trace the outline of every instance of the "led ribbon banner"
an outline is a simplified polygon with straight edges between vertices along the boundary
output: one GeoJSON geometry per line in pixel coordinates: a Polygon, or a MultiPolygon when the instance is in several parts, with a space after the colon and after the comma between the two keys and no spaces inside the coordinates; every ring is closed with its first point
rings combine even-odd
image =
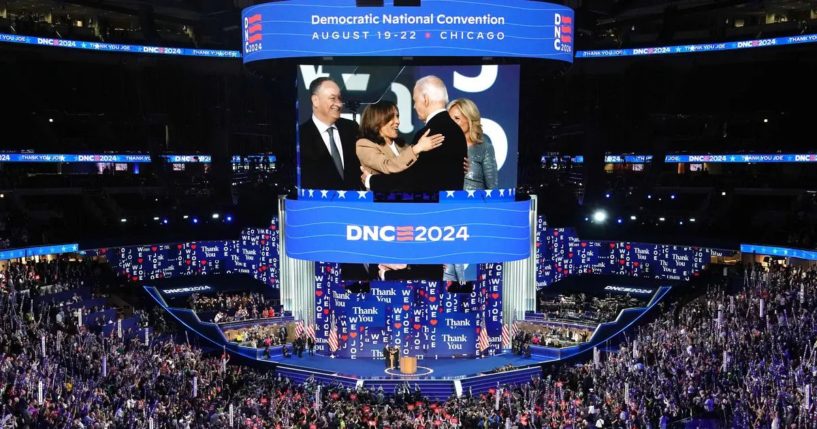
{"type": "Polygon", "coordinates": [[[209,57],[216,58],[237,58],[241,57],[240,51],[230,50],[198,49],[175,47],[164,47],[107,43],[92,41],[85,41],[64,39],[46,38],[13,34],[0,33],[0,43],[11,43],[66,48],[105,52],[112,52],[177,56],[209,57]]]}
{"type": "MultiPolygon", "coordinates": [[[[746,154],[734,153],[736,154],[680,154],[666,155],[663,163],[817,163],[817,154],[802,153],[746,154]]],[[[652,163],[653,155],[606,155],[603,163],[614,164],[652,163]]],[[[568,157],[573,164],[580,164],[584,162],[584,156],[562,156],[561,159],[566,161],[568,157]]],[[[560,156],[546,154],[541,157],[541,162],[545,163],[560,156]]]]}
{"type": "Polygon", "coordinates": [[[151,162],[150,155],[146,154],[47,154],[25,153],[0,153],[0,162],[21,163],[25,162],[38,163],[74,163],[78,162],[101,163],[147,163],[151,162]]]}
{"type": "Polygon", "coordinates": [[[62,244],[46,246],[33,247],[16,249],[0,251],[0,260],[4,260],[45,255],[68,253],[78,251],[78,244],[74,243],[70,244],[62,244]]]}
{"type": "Polygon", "coordinates": [[[746,244],[740,244],[740,251],[744,253],[755,253],[761,255],[767,255],[779,257],[787,257],[796,258],[813,261],[817,261],[817,251],[780,247],[762,245],[746,244]]]}
{"type": "Polygon", "coordinates": [[[811,43],[817,43],[817,34],[804,34],[800,35],[763,39],[758,39],[728,42],[719,42],[700,44],[695,44],[641,48],[614,49],[608,50],[592,50],[576,52],[576,58],[594,58],[617,57],[662,55],[692,53],[714,52],[765,47],[793,45],[811,43]]]}
{"type": "Polygon", "coordinates": [[[318,261],[365,263],[474,263],[501,262],[523,259],[529,256],[531,247],[529,216],[530,201],[510,201],[486,202],[475,200],[471,202],[411,203],[387,203],[299,200],[287,200],[284,235],[287,255],[293,258],[318,261]]]}
{"type": "Polygon", "coordinates": [[[394,6],[387,0],[382,7],[355,7],[355,0],[286,0],[253,6],[242,10],[243,50],[245,63],[260,60],[305,57],[342,56],[483,57],[524,57],[557,60],[573,63],[573,10],[562,5],[526,0],[505,0],[498,2],[455,0],[424,1],[420,6],[404,7],[394,6]]]}

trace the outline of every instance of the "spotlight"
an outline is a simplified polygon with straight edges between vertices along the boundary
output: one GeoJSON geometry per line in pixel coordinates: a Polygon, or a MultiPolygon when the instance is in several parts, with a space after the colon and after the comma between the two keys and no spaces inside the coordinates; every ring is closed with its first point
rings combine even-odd
{"type": "Polygon", "coordinates": [[[595,211],[592,215],[593,221],[596,223],[604,223],[607,219],[608,215],[606,211],[600,209],[595,211]]]}
{"type": "Polygon", "coordinates": [[[675,194],[671,194],[670,197],[670,199],[674,200],[676,198],[675,194]]]}
{"type": "Polygon", "coordinates": [[[125,218],[121,218],[120,221],[122,223],[126,223],[127,221],[127,219],[125,218]]]}
{"type": "Polygon", "coordinates": [[[187,215],[183,215],[183,219],[185,219],[185,220],[189,218],[189,216],[187,215]]]}
{"type": "Polygon", "coordinates": [[[4,194],[0,193],[0,199],[2,199],[6,196],[4,194]]]}
{"type": "Polygon", "coordinates": [[[226,222],[232,222],[233,219],[231,215],[227,215],[225,218],[226,222]]]}
{"type": "Polygon", "coordinates": [[[158,217],[153,217],[154,222],[155,221],[159,221],[161,219],[158,217]]]}
{"type": "Polygon", "coordinates": [[[722,191],[721,194],[722,196],[726,196],[727,192],[726,194],[726,191],[722,191]]]}
{"type": "Polygon", "coordinates": [[[763,121],[763,123],[767,123],[769,122],[768,118],[764,118],[763,121]]]}
{"type": "Polygon", "coordinates": [[[647,197],[647,199],[651,199],[652,198],[651,194],[648,194],[647,197]]]}
{"type": "Polygon", "coordinates": [[[219,213],[213,213],[212,215],[212,219],[219,219],[220,215],[219,213]]]}
{"type": "Polygon", "coordinates": [[[50,123],[54,123],[54,119],[53,118],[49,118],[48,121],[50,123]]]}
{"type": "Polygon", "coordinates": [[[682,221],[683,220],[679,221],[679,225],[683,225],[685,223],[682,221]]]}
{"type": "Polygon", "coordinates": [[[194,217],[193,219],[192,217],[192,222],[193,224],[197,224],[198,222],[198,218],[194,217]]]}
{"type": "Polygon", "coordinates": [[[168,225],[168,219],[166,218],[162,220],[162,223],[166,225],[167,223],[168,225]]]}
{"type": "Polygon", "coordinates": [[[659,217],[659,221],[662,222],[663,222],[667,219],[664,217],[659,217]]]}
{"type": "Polygon", "coordinates": [[[606,192],[605,197],[609,199],[611,196],[611,194],[610,193],[607,193],[606,192]]]}
{"type": "Polygon", "coordinates": [[[696,222],[696,218],[692,217],[693,218],[689,218],[689,222],[692,223],[696,222]]]}
{"type": "Polygon", "coordinates": [[[617,221],[618,224],[622,224],[623,222],[622,218],[618,218],[617,221]]]}
{"type": "Polygon", "coordinates": [[[637,220],[637,217],[635,215],[631,215],[630,218],[631,221],[633,221],[637,220]]]}

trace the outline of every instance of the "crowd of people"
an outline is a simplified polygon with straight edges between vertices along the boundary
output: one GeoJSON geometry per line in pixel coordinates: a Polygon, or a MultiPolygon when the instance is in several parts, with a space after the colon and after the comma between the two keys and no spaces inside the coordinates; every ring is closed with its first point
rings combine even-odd
{"type": "Polygon", "coordinates": [[[603,297],[590,296],[583,293],[566,295],[543,296],[538,299],[537,311],[543,313],[548,320],[559,320],[600,323],[614,320],[623,308],[643,306],[644,302],[628,295],[615,295],[609,294],[603,297]]]}
{"type": "Polygon", "coordinates": [[[33,296],[53,294],[81,287],[97,269],[97,264],[89,260],[82,260],[52,259],[47,261],[20,263],[22,262],[7,262],[0,266],[0,290],[7,292],[12,290],[25,291],[33,296]]]}
{"type": "Polygon", "coordinates": [[[190,296],[189,301],[190,308],[197,312],[201,319],[218,323],[232,322],[253,319],[261,319],[272,318],[281,314],[274,300],[263,293],[255,292],[237,292],[233,293],[219,293],[212,295],[194,294],[190,296]]]}
{"type": "Polygon", "coordinates": [[[567,324],[555,322],[522,322],[518,323],[519,331],[515,339],[523,346],[529,344],[535,346],[558,347],[565,347],[587,342],[591,337],[595,327],[567,324]]]}
{"type": "Polygon", "coordinates": [[[284,325],[272,324],[263,324],[258,323],[247,326],[243,326],[232,328],[225,328],[224,333],[228,340],[254,347],[267,347],[285,344],[287,339],[286,328],[284,325]]]}
{"type": "Polygon", "coordinates": [[[724,284],[714,282],[705,294],[681,306],[676,304],[662,317],[627,336],[618,353],[610,354],[608,359],[554,372],[561,385],[557,402],[566,398],[567,407],[562,409],[561,416],[586,414],[592,405],[595,419],[598,427],[646,427],[691,417],[711,419],[725,427],[817,428],[817,409],[809,392],[817,378],[816,342],[817,334],[817,272],[811,269],[773,267],[769,272],[753,266],[746,273],[745,288],[735,293],[728,293],[724,284]]]}
{"type": "Polygon", "coordinates": [[[402,389],[399,394],[313,383],[295,384],[270,372],[228,363],[221,351],[209,354],[183,340],[157,331],[147,339],[92,333],[69,317],[58,324],[55,316],[44,309],[18,305],[21,293],[13,289],[0,295],[0,427],[152,427],[341,428],[608,428],[663,428],[687,418],[711,419],[726,427],[817,428],[817,409],[810,394],[817,377],[817,270],[775,267],[768,271],[752,267],[746,272],[743,287],[731,291],[722,280],[713,280],[704,294],[667,305],[654,321],[627,333],[618,350],[576,365],[547,368],[545,376],[520,385],[506,386],[439,402],[429,401],[416,389],[402,389]]]}

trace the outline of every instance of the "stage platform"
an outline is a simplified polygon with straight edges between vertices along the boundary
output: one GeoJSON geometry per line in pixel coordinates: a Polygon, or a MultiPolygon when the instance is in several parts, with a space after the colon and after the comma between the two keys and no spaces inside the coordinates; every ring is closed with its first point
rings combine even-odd
{"type": "Polygon", "coordinates": [[[418,375],[401,375],[398,370],[386,370],[384,360],[374,359],[342,359],[316,355],[312,357],[305,353],[302,357],[292,356],[288,358],[279,355],[263,361],[277,364],[277,366],[297,368],[305,370],[316,370],[330,372],[341,376],[359,379],[375,379],[379,378],[407,380],[428,379],[458,379],[482,374],[503,366],[525,367],[549,362],[557,360],[553,357],[541,356],[533,356],[527,358],[509,352],[498,355],[478,359],[474,358],[462,358],[424,359],[418,361],[418,375]]]}
{"type": "Polygon", "coordinates": [[[389,395],[406,386],[413,390],[418,388],[427,397],[433,400],[445,400],[453,395],[478,394],[501,385],[528,383],[532,378],[542,376],[542,365],[556,359],[543,356],[534,356],[527,358],[509,353],[504,353],[499,355],[482,358],[442,359],[426,359],[418,361],[418,375],[401,375],[397,369],[387,371],[383,360],[371,359],[343,359],[324,356],[283,357],[279,355],[267,360],[256,361],[273,365],[276,373],[297,383],[303,383],[309,379],[328,384],[340,384],[349,388],[362,387],[372,389],[382,389],[385,394],[389,395]],[[505,365],[513,365],[515,369],[499,372],[489,372],[505,365]]]}
{"type": "MultiPolygon", "coordinates": [[[[219,325],[200,320],[195,312],[187,308],[170,307],[159,289],[145,284],[144,289],[165,310],[188,329],[214,345],[238,357],[246,364],[266,368],[299,384],[310,379],[329,384],[338,383],[347,387],[382,388],[385,394],[392,394],[399,388],[407,385],[414,389],[419,389],[428,397],[434,400],[443,400],[452,396],[470,393],[478,394],[501,385],[525,383],[542,374],[543,368],[552,362],[564,362],[582,356],[589,356],[594,347],[609,347],[608,343],[635,324],[667,295],[672,286],[660,286],[656,281],[649,290],[645,290],[645,306],[623,309],[614,320],[599,324],[587,342],[562,348],[531,346],[532,356],[528,358],[506,352],[483,358],[447,358],[418,360],[418,374],[404,375],[395,370],[387,372],[383,360],[367,358],[332,358],[323,354],[282,357],[281,346],[270,348],[268,358],[263,349],[247,347],[228,341],[219,325]],[[514,367],[511,371],[491,372],[505,366],[514,367]]],[[[619,282],[609,278],[590,278],[602,292],[610,284],[643,289],[648,285],[619,282]]],[[[537,313],[526,314],[525,320],[534,323],[539,321],[537,313]]],[[[622,293],[632,293],[628,289],[622,293]]]]}

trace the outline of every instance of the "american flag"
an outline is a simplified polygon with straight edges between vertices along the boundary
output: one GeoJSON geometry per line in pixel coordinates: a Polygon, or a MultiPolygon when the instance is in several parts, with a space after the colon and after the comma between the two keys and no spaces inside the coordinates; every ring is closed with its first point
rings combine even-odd
{"type": "Polygon", "coordinates": [[[483,319],[481,328],[479,334],[478,346],[481,353],[490,347],[486,324],[484,319],[483,319]]]}
{"type": "Polygon", "coordinates": [[[301,320],[296,324],[295,329],[295,336],[298,337],[304,335],[311,338],[315,341],[316,335],[315,327],[311,325],[305,323],[301,320]]]}
{"type": "Polygon", "coordinates": [[[502,327],[502,346],[505,350],[511,347],[511,341],[512,337],[510,331],[511,333],[511,328],[509,323],[505,323],[502,327]]]}
{"type": "Polygon", "coordinates": [[[316,326],[307,324],[308,325],[305,325],[303,329],[306,336],[311,338],[314,341],[316,338],[316,332],[315,327],[316,326]]]}
{"type": "Polygon", "coordinates": [[[330,334],[329,332],[328,343],[331,352],[335,352],[338,348],[338,335],[334,315],[333,315],[331,323],[330,334]]]}

